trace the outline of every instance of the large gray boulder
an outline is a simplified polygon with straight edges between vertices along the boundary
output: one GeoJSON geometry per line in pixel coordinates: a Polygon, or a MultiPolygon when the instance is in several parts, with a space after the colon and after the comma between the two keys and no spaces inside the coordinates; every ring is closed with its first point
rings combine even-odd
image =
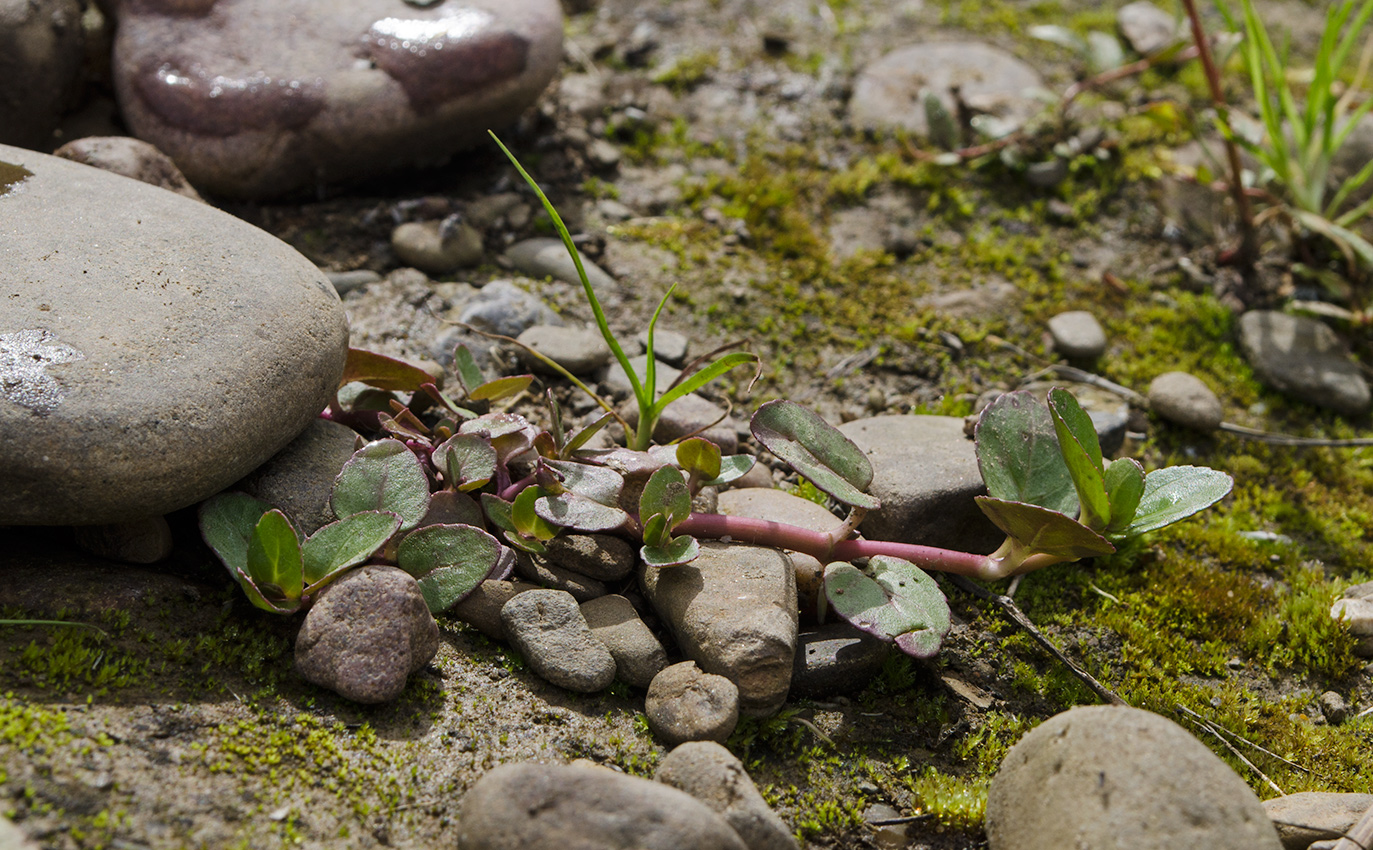
{"type": "Polygon", "coordinates": [[[338,0],[325,4],[301,0],[121,0],[112,4],[118,24],[113,55],[114,82],[123,115],[134,134],[169,154],[194,185],[213,194],[256,199],[323,182],[357,179],[402,166],[441,162],[459,149],[485,140],[486,128],[507,126],[538,97],[555,73],[561,58],[562,20],[558,0],[451,0],[441,3],[403,4],[390,0],[338,0]]]}
{"type": "Polygon", "coordinates": [[[327,404],[341,376],[348,343],[347,323],[335,289],[318,269],[285,243],[215,208],[127,178],[41,154],[0,145],[0,400],[0,524],[102,524],[165,514],[215,494],[268,459],[301,432],[327,404]]]}
{"type": "Polygon", "coordinates": [[[1254,792],[1217,755],[1180,726],[1159,715],[1130,707],[1092,706],[1072,709],[1049,719],[1024,736],[1007,754],[988,791],[986,830],[991,850],[1060,850],[1077,847],[1109,847],[1118,850],[1152,850],[1156,848],[1207,848],[1211,850],[1280,850],[1277,833],[1254,792]]]}

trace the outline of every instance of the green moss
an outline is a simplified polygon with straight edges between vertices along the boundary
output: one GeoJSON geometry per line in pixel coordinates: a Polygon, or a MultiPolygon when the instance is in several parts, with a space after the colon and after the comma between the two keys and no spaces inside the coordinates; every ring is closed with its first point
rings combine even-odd
{"type": "Polygon", "coordinates": [[[703,51],[680,57],[671,65],[655,74],[652,79],[655,83],[666,86],[678,94],[686,92],[707,80],[720,64],[716,51],[703,51]]]}

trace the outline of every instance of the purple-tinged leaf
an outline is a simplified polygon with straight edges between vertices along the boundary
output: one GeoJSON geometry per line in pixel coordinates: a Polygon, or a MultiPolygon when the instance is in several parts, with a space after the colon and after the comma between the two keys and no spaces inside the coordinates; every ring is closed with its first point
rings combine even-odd
{"type": "Polygon", "coordinates": [[[362,382],[378,389],[411,392],[419,390],[422,385],[433,381],[434,377],[420,368],[396,359],[365,350],[349,348],[340,386],[352,382],[362,382]]]}
{"type": "Polygon", "coordinates": [[[351,567],[361,564],[381,548],[400,527],[401,520],[398,515],[388,512],[366,511],[353,514],[320,528],[307,538],[301,547],[304,582],[308,592],[314,592],[322,582],[351,567]]]}
{"type": "Polygon", "coordinates": [[[664,568],[686,564],[695,559],[700,553],[699,543],[688,534],[669,539],[664,545],[658,546],[644,545],[639,552],[644,565],[654,568],[664,568]]]}
{"type": "Polygon", "coordinates": [[[495,474],[497,463],[497,452],[486,439],[474,434],[459,433],[445,441],[434,449],[432,456],[436,467],[442,470],[449,484],[464,492],[478,489],[488,483],[495,474]]]}
{"type": "Polygon", "coordinates": [[[247,575],[247,555],[249,544],[258,522],[265,513],[272,510],[272,506],[240,492],[225,492],[212,497],[204,502],[199,509],[199,525],[203,539],[235,578],[247,575]]]}
{"type": "Polygon", "coordinates": [[[1071,476],[1061,454],[1053,420],[1047,407],[1029,392],[1017,391],[999,396],[982,411],[976,429],[976,453],[980,470],[990,496],[1000,500],[1029,503],[1066,514],[1076,514],[1078,501],[1071,476]]]}
{"type": "Polygon", "coordinates": [[[434,525],[414,530],[401,541],[397,554],[397,565],[416,578],[431,613],[444,611],[472,592],[496,567],[500,560],[502,548],[495,538],[479,529],[465,525],[434,525]]]}
{"type": "Polygon", "coordinates": [[[880,507],[880,500],[864,492],[871,482],[873,475],[871,464],[862,450],[835,428],[815,413],[787,400],[776,400],[763,404],[755,413],[751,422],[751,432],[763,445],[822,490],[845,504],[871,510],[880,507]]]}
{"type": "Polygon", "coordinates": [[[865,571],[847,562],[835,562],[826,566],[824,576],[825,595],[832,610],[859,629],[887,641],[895,641],[904,652],[923,658],[934,654],[951,625],[951,615],[944,595],[930,576],[909,562],[895,557],[879,555],[870,558],[865,571]]]}
{"type": "Polygon", "coordinates": [[[628,520],[628,514],[619,508],[600,503],[570,491],[561,494],[540,496],[534,503],[535,511],[540,518],[556,526],[567,527],[586,532],[610,531],[620,527],[628,520]]]}

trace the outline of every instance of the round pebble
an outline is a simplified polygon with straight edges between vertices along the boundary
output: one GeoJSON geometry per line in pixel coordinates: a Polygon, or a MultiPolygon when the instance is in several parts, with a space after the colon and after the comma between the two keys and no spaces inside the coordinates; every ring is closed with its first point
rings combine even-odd
{"type": "Polygon", "coordinates": [[[1067,358],[1078,360],[1092,360],[1104,354],[1107,344],[1106,333],[1094,315],[1085,311],[1069,311],[1053,316],[1048,323],[1048,328],[1052,337],[1055,351],[1067,358]]]}
{"type": "Polygon", "coordinates": [[[1215,393],[1197,377],[1185,372],[1170,372],[1159,375],[1151,383],[1148,390],[1149,407],[1162,418],[1179,425],[1201,431],[1209,432],[1218,429],[1223,417],[1223,407],[1215,393]]]}
{"type": "Polygon", "coordinates": [[[723,744],[732,733],[739,719],[739,691],[737,686],[726,677],[702,672],[693,661],[684,661],[666,668],[651,681],[645,701],[645,711],[649,725],[655,735],[672,746],[689,741],[715,741],[723,744]]]}
{"type": "Polygon", "coordinates": [[[540,589],[517,594],[502,606],[501,617],[510,641],[520,651],[531,668],[542,678],[568,690],[587,693],[599,691],[610,685],[616,675],[616,663],[608,648],[592,633],[573,596],[562,590],[540,589]]]}

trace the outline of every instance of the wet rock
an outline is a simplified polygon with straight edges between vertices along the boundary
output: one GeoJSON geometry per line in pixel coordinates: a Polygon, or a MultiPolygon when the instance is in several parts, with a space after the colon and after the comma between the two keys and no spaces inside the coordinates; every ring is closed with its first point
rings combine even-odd
{"type": "Polygon", "coordinates": [[[822,698],[861,691],[878,675],[894,644],[883,641],[857,629],[845,622],[832,622],[800,633],[790,693],[798,697],[822,698]]]}
{"type": "Polygon", "coordinates": [[[671,747],[689,741],[706,741],[725,742],[733,732],[739,719],[740,707],[739,690],[736,684],[723,676],[702,672],[694,661],[684,661],[661,670],[651,681],[645,700],[645,712],[651,731],[671,747]]]}
{"type": "Polygon", "coordinates": [[[81,22],[82,6],[78,0],[0,0],[0,143],[28,147],[44,147],[50,142],[66,108],[71,104],[80,83],[84,44],[81,22]]]}
{"type": "MultiPolygon", "coordinates": [[[[520,241],[506,249],[505,256],[518,271],[532,278],[539,279],[547,277],[573,284],[581,284],[573,261],[561,239],[541,237],[520,241]]],[[[615,287],[614,279],[582,254],[581,261],[589,282],[599,292],[615,287]]]]}
{"type": "Polygon", "coordinates": [[[294,440],[265,463],[230,488],[240,490],[282,510],[299,532],[308,535],[336,519],[330,503],[334,481],[357,447],[358,433],[339,423],[317,418],[294,440]]]}
{"type": "Polygon", "coordinates": [[[114,81],[125,120],[136,135],[168,153],[194,185],[214,194],[248,199],[268,197],[319,183],[356,180],[400,167],[439,162],[466,146],[486,141],[485,128],[506,126],[530,105],[553,77],[561,57],[561,11],[556,0],[474,1],[399,6],[385,0],[344,0],[324,7],[309,2],[124,0],[115,6],[114,81]]]}
{"type": "Polygon", "coordinates": [[[989,788],[985,825],[992,850],[1051,850],[1079,846],[1107,846],[1120,848],[1195,847],[1259,850],[1281,846],[1264,809],[1246,783],[1202,743],[1171,720],[1130,707],[1090,706],[1059,713],[1024,736],[1009,752],[989,788]]]}
{"type": "Polygon", "coordinates": [[[399,261],[431,275],[443,275],[480,263],[483,256],[482,237],[474,228],[464,223],[443,221],[425,221],[400,224],[392,233],[391,246],[399,261]]]}
{"type": "Polygon", "coordinates": [[[539,588],[537,585],[516,579],[504,580],[489,579],[484,581],[467,596],[448,610],[448,614],[475,627],[488,637],[503,642],[509,639],[500,613],[505,603],[519,593],[539,588]]]}
{"type": "Polygon", "coordinates": [[[627,577],[637,563],[637,549],[626,539],[606,534],[561,534],[546,544],[545,560],[560,567],[603,582],[618,581],[627,577]]]}
{"type": "Polygon", "coordinates": [[[480,290],[475,299],[463,306],[457,318],[458,322],[470,324],[484,331],[517,338],[523,331],[535,325],[561,325],[562,319],[537,297],[508,280],[497,280],[489,283],[480,290]]]}
{"type": "Polygon", "coordinates": [[[951,92],[956,86],[967,108],[994,122],[999,132],[1017,129],[1040,108],[1032,92],[1044,85],[1035,69],[1003,50],[980,42],[921,43],[897,49],[865,67],[857,78],[849,105],[849,121],[857,128],[878,131],[904,131],[924,136],[928,133],[924,98],[927,91],[937,96],[951,115],[960,114],[951,92]]]}
{"type": "Polygon", "coordinates": [[[1152,55],[1177,43],[1185,37],[1185,25],[1172,14],[1145,0],[1140,0],[1122,6],[1117,13],[1117,25],[1122,35],[1134,50],[1144,56],[1152,55]]]}
{"type": "Polygon", "coordinates": [[[1197,377],[1185,372],[1170,372],[1159,375],[1151,383],[1147,392],[1150,409],[1164,419],[1179,425],[1201,431],[1208,432],[1217,430],[1223,418],[1223,407],[1215,393],[1197,377]]]}
{"type": "Polygon", "coordinates": [[[564,591],[570,594],[580,603],[603,596],[607,593],[605,584],[586,575],[551,564],[541,557],[521,552],[517,556],[515,571],[521,577],[540,586],[564,591]]]}
{"type": "MultiPolygon", "coordinates": [[[[771,488],[737,488],[720,494],[717,504],[717,512],[725,515],[745,517],[789,524],[814,531],[829,532],[840,524],[841,520],[819,504],[783,491],[771,488]]],[[[822,593],[823,565],[814,556],[788,550],[795,571],[799,610],[804,618],[817,612],[817,603],[822,593]]]]}
{"type": "Polygon", "coordinates": [[[1238,327],[1241,348],[1261,380],[1282,392],[1317,406],[1327,408],[1348,416],[1362,415],[1370,409],[1370,389],[1357,366],[1349,357],[1346,349],[1331,329],[1314,319],[1270,311],[1250,311],[1241,316],[1238,327]]]}
{"type": "Polygon", "coordinates": [[[1300,792],[1263,801],[1262,807],[1273,822],[1285,850],[1304,850],[1314,842],[1347,832],[1373,804],[1373,795],[1352,793],[1300,792]]]}
{"type": "Polygon", "coordinates": [[[21,285],[7,291],[0,339],[0,462],[0,524],[100,524],[165,514],[217,493],[276,453],[313,421],[333,394],[343,369],[349,334],[337,294],[318,269],[282,242],[218,210],[148,185],[61,159],[0,145],[0,265],[21,285]],[[13,184],[7,176],[33,174],[13,184]]]}
{"type": "Polygon", "coordinates": [[[595,766],[522,763],[497,767],[483,776],[463,797],[457,846],[462,850],[747,850],[746,845],[721,817],[690,795],[669,786],[595,766]]]}
{"type": "Polygon", "coordinates": [[[551,683],[572,691],[589,693],[602,690],[610,685],[616,675],[616,662],[607,647],[593,635],[572,594],[560,590],[538,589],[515,595],[502,607],[501,616],[509,639],[537,674],[551,683]]]}
{"type": "Polygon", "coordinates": [[[701,555],[690,564],[645,572],[643,580],[647,596],[663,621],[670,627],[682,651],[707,672],[727,677],[739,687],[742,712],[752,716],[765,716],[777,710],[785,700],[790,681],[797,636],[796,584],[790,560],[783,552],[767,548],[701,541],[701,555]]]}
{"type": "Polygon", "coordinates": [[[148,143],[129,137],[85,137],[68,143],[54,151],[55,156],[98,168],[172,191],[196,201],[203,200],[168,156],[148,143]]]}
{"type": "MultiPolygon", "coordinates": [[[[654,333],[654,354],[657,359],[677,368],[682,367],[686,362],[690,346],[690,339],[683,334],[657,327],[654,333]]],[[[641,348],[646,351],[647,345],[647,329],[638,333],[635,338],[641,348]]]]}
{"type": "Polygon", "coordinates": [[[797,850],[798,845],[789,828],[770,808],[749,776],[743,764],[728,749],[712,741],[693,741],[676,746],[662,761],[655,772],[655,780],[686,792],[722,816],[751,850],[797,850]]]}
{"type": "Polygon", "coordinates": [[[627,598],[612,594],[582,603],[581,610],[593,634],[607,646],[616,662],[618,679],[634,687],[648,688],[655,678],[667,665],[667,655],[662,645],[639,616],[627,598]]]}
{"type": "MultiPolygon", "coordinates": [[[[563,327],[551,325],[536,325],[527,329],[518,337],[518,341],[532,348],[560,365],[573,375],[582,376],[588,375],[605,366],[610,360],[610,352],[599,331],[588,328],[563,327]]],[[[537,358],[520,349],[517,353],[521,361],[533,372],[546,375],[557,375],[556,371],[537,358]]]]}
{"type": "Polygon", "coordinates": [[[72,529],[74,542],[88,553],[120,562],[140,564],[150,564],[163,560],[171,554],[173,547],[172,533],[165,517],[158,516],[121,523],[91,526],[78,526],[72,529]]]}
{"type": "Polygon", "coordinates": [[[866,453],[875,470],[869,492],[882,502],[881,508],[868,514],[859,528],[870,538],[991,553],[1004,537],[977,508],[973,498],[985,492],[972,441],[965,437],[962,418],[922,416],[885,416],[854,420],[838,427],[840,431],[866,453]]]}
{"type": "Polygon", "coordinates": [[[321,591],[298,633],[295,646],[295,667],[304,679],[360,703],[374,704],[392,701],[402,693],[409,675],[427,665],[438,650],[438,629],[414,578],[396,567],[370,565],[351,570],[321,591]]]}
{"type": "Polygon", "coordinates": [[[1092,360],[1104,354],[1107,346],[1107,340],[1104,330],[1095,316],[1086,311],[1070,311],[1055,315],[1048,321],[1048,329],[1051,334],[1055,351],[1067,358],[1081,360],[1092,360]]]}

